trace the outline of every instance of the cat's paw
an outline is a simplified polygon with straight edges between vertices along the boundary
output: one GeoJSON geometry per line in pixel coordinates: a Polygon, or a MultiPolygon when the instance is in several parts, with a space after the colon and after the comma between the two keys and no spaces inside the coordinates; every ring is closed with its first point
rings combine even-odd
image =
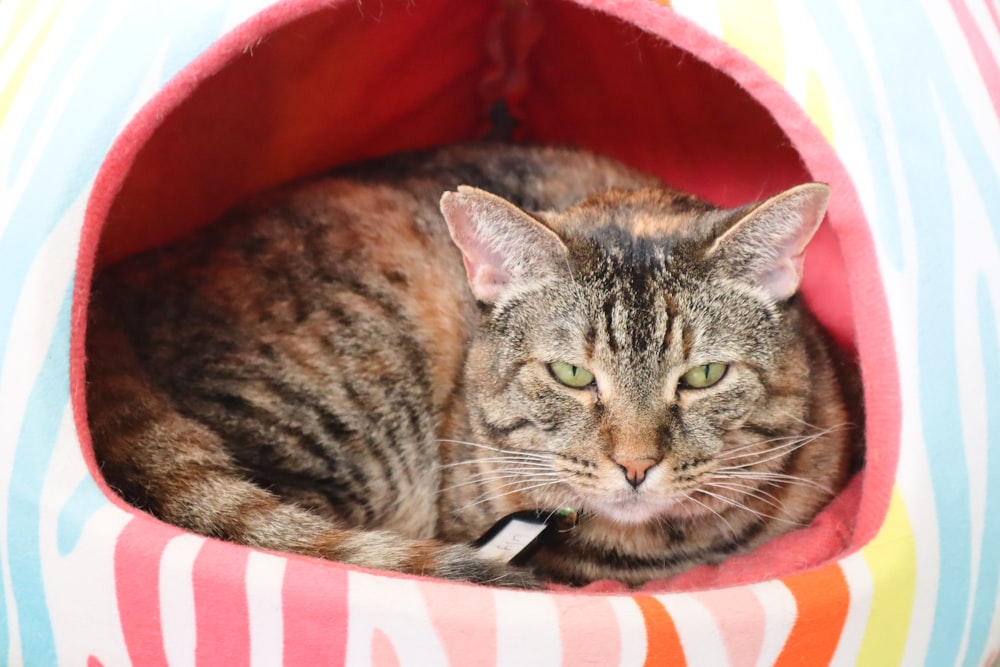
{"type": "Polygon", "coordinates": [[[532,589],[543,589],[543,585],[530,570],[513,566],[499,561],[483,559],[479,555],[477,550],[466,545],[450,545],[439,554],[436,576],[451,580],[469,582],[483,585],[509,588],[532,589]]]}

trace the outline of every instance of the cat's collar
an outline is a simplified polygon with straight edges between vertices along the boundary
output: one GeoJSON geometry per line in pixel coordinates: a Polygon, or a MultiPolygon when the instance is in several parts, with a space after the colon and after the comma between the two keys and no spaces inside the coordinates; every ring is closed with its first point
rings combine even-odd
{"type": "Polygon", "coordinates": [[[565,507],[554,510],[528,510],[516,512],[505,516],[494,524],[472,545],[479,550],[481,558],[503,561],[512,565],[524,565],[543,544],[558,533],[572,529],[579,522],[579,514],[574,508],[565,507]]]}

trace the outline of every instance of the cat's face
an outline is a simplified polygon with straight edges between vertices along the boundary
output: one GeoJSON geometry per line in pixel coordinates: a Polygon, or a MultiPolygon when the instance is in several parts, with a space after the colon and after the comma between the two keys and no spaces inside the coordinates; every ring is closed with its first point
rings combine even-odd
{"type": "Polygon", "coordinates": [[[659,262],[634,283],[638,273],[597,275],[549,285],[488,321],[474,344],[468,367],[469,400],[495,446],[518,451],[546,453],[523,467],[526,479],[541,484],[531,492],[545,506],[568,505],[593,511],[623,522],[641,522],[660,516],[693,511],[692,493],[717,467],[719,454],[740,445],[741,427],[768,397],[762,370],[774,365],[778,345],[785,343],[778,311],[750,295],[701,280],[678,276],[659,262]]]}
{"type": "MultiPolygon", "coordinates": [[[[570,506],[624,523],[642,523],[664,517],[685,517],[712,511],[714,495],[734,490],[719,484],[719,471],[739,466],[741,451],[765,444],[776,413],[798,414],[808,371],[803,346],[783,314],[782,302],[797,288],[801,249],[791,257],[769,255],[763,268],[744,257],[746,239],[737,250],[725,248],[746,214],[650,203],[641,196],[629,195],[616,205],[589,206],[545,219],[541,235],[525,243],[529,253],[547,256],[477,271],[477,263],[496,261],[495,248],[508,252],[513,241],[506,235],[484,252],[464,248],[472,288],[492,297],[467,359],[467,402],[477,437],[501,451],[511,488],[524,493],[539,507],[570,506]],[[530,277],[519,281],[499,272],[512,269],[530,277]],[[781,274],[785,260],[795,276],[781,274]]],[[[807,223],[814,229],[822,215],[821,209],[807,223]]]]}

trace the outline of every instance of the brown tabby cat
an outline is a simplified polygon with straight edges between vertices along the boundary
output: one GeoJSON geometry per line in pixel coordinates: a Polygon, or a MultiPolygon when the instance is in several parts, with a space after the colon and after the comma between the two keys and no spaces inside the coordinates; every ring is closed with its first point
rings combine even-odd
{"type": "Polygon", "coordinates": [[[809,521],[843,487],[853,460],[849,423],[858,398],[845,392],[851,368],[838,368],[825,337],[796,294],[806,245],[823,217],[829,188],[805,184],[758,204],[723,211],[601,157],[567,149],[471,144],[378,160],[286,187],[244,206],[178,243],[133,257],[105,272],[94,285],[88,329],[88,408],[95,452],[110,485],[129,502],[174,525],[251,546],[321,557],[372,568],[506,586],[535,586],[540,579],[578,584],[608,578],[634,585],[743,552],[809,521]],[[578,509],[581,520],[535,553],[529,571],[481,558],[470,543],[508,512],[565,507],[578,509]]]}

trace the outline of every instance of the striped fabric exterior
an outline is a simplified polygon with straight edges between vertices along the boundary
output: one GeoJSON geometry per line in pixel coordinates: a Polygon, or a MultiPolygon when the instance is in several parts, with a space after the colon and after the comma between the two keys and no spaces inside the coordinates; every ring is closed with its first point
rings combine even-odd
{"type": "Polygon", "coordinates": [[[0,663],[39,665],[308,665],[321,656],[326,664],[625,665],[990,665],[1000,653],[1000,9],[995,0],[922,0],[906,3],[815,0],[674,0],[669,8],[753,59],[791,94],[838,152],[871,224],[890,312],[901,383],[902,445],[888,516],[874,541],[836,564],[795,576],[722,590],[664,595],[582,595],[512,592],[374,575],[331,566],[318,573],[303,560],[258,553],[177,531],[149,533],[145,523],[106,499],[86,469],[70,406],[69,359],[73,274],[84,211],[98,168],[113,141],[135,112],[173,76],[218,38],[272,3],[267,0],[214,0],[203,2],[108,0],[2,0],[0,15],[0,663]],[[219,598],[208,574],[220,565],[245,574],[236,588],[219,598]]]}

